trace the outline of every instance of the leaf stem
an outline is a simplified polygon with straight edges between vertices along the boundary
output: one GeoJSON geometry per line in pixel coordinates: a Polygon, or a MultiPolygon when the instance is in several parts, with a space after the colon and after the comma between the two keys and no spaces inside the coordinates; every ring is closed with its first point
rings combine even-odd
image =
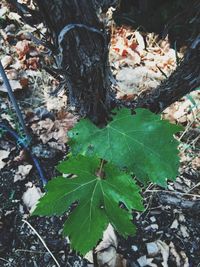
{"type": "Polygon", "coordinates": [[[103,170],[103,167],[106,162],[104,159],[101,159],[100,167],[97,171],[96,173],[97,177],[101,178],[99,179],[104,179],[105,178],[105,174],[103,170]]]}
{"type": "Polygon", "coordinates": [[[96,254],[95,249],[92,250],[93,258],[93,266],[95,267],[99,267],[97,257],[97,252],[96,254]]]}

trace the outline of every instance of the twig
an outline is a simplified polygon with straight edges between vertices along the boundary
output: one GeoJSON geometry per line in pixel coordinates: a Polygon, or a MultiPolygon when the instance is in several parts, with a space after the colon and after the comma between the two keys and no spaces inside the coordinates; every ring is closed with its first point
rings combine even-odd
{"type": "MultiPolygon", "coordinates": [[[[156,196],[158,201],[161,205],[167,205],[174,206],[181,209],[186,211],[196,213],[194,214],[199,214],[200,204],[200,199],[194,200],[189,200],[181,197],[181,195],[176,193],[177,194],[173,194],[173,191],[167,192],[163,190],[160,190],[160,192],[156,192],[156,196]]],[[[187,195],[189,194],[184,194],[187,195]]]]}
{"type": "MultiPolygon", "coordinates": [[[[188,193],[192,191],[196,188],[200,186],[200,182],[198,183],[197,184],[187,191],[187,193],[188,193]]],[[[200,197],[200,196],[199,195],[199,197],[200,197]]]]}
{"type": "Polygon", "coordinates": [[[38,254],[43,254],[47,252],[36,251],[32,250],[20,249],[18,249],[13,252],[17,253],[22,252],[28,253],[32,253],[35,254],[33,253],[38,254]]]}
{"type": "Polygon", "coordinates": [[[14,266],[16,265],[12,265],[14,264],[9,261],[1,257],[0,256],[0,260],[6,262],[8,264],[10,265],[8,266],[14,266]]]}
{"type": "MultiPolygon", "coordinates": [[[[188,192],[190,192],[194,187],[192,188],[188,191],[187,192],[188,193],[183,193],[177,191],[161,190],[147,190],[143,193],[145,194],[146,193],[152,193],[150,194],[155,193],[163,193],[161,192],[166,193],[177,195],[175,194],[182,196],[188,196],[200,198],[200,195],[190,194],[188,192]]],[[[195,188],[197,186],[196,184],[195,188]]]]}
{"type": "Polygon", "coordinates": [[[58,267],[62,267],[60,265],[52,253],[49,249],[45,242],[39,234],[33,227],[29,222],[23,219],[22,221],[28,225],[31,229],[37,236],[38,237],[45,248],[51,256],[58,267]]]}

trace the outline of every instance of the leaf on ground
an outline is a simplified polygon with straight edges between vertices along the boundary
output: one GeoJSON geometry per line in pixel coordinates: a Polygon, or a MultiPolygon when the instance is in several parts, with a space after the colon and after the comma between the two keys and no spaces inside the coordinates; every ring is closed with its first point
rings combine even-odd
{"type": "Polygon", "coordinates": [[[30,172],[32,168],[32,165],[28,164],[29,165],[22,165],[18,166],[18,169],[16,173],[15,174],[14,178],[14,182],[20,181],[25,179],[30,172]]]}
{"type": "Polygon", "coordinates": [[[10,153],[9,151],[4,150],[0,150],[0,170],[3,169],[6,164],[7,163],[2,160],[7,159],[10,153]]]}
{"type": "Polygon", "coordinates": [[[93,124],[87,119],[82,119],[68,134],[71,139],[69,144],[70,144],[73,154],[78,154],[78,153],[90,155],[94,154],[101,158],[112,162],[122,168],[126,167],[130,171],[131,171],[143,182],[149,181],[149,180],[162,186],[166,186],[166,178],[175,179],[178,173],[179,161],[177,146],[179,142],[174,139],[173,134],[174,134],[182,129],[182,127],[172,124],[165,120],[161,120],[159,115],[156,115],[145,109],[137,109],[135,115],[131,115],[130,109],[119,109],[111,122],[104,128],[100,129],[93,124]]]}
{"type": "Polygon", "coordinates": [[[26,193],[25,191],[22,197],[23,202],[30,211],[31,213],[34,210],[38,201],[41,197],[43,194],[40,189],[41,188],[34,186],[36,185],[32,185],[32,186],[27,188],[26,193]]]}
{"type": "Polygon", "coordinates": [[[1,61],[2,65],[4,68],[5,69],[11,64],[13,59],[12,58],[11,56],[7,55],[5,55],[2,59],[1,61]]]}
{"type": "Polygon", "coordinates": [[[39,139],[42,140],[43,144],[49,143],[50,147],[63,151],[65,151],[66,147],[66,143],[68,139],[66,132],[71,129],[76,122],[77,121],[77,117],[72,114],[67,112],[66,114],[65,112],[65,117],[54,120],[47,118],[44,120],[34,122],[31,127],[34,133],[34,134],[38,135],[39,139]]]}
{"type": "Polygon", "coordinates": [[[94,157],[85,157],[80,155],[75,158],[71,158],[63,162],[58,166],[58,170],[64,173],[70,173],[76,175],[76,178],[68,178],[58,177],[50,181],[47,185],[47,193],[40,201],[32,215],[58,215],[62,214],[70,208],[72,204],[76,202],[77,206],[71,213],[64,226],[63,233],[71,238],[72,247],[76,250],[83,254],[91,250],[102,237],[104,231],[110,222],[117,231],[125,237],[135,233],[135,228],[131,221],[132,217],[131,213],[133,209],[142,210],[141,197],[139,193],[139,189],[130,176],[122,172],[112,165],[108,163],[104,165],[103,171],[105,175],[104,180],[97,176],[97,172],[100,166],[100,160],[94,157]],[[122,202],[125,208],[119,207],[122,202]]]}
{"type": "MultiPolygon", "coordinates": [[[[12,91],[14,91],[22,89],[22,87],[19,81],[15,80],[9,80],[10,86],[11,84],[12,91]]],[[[0,84],[0,92],[3,92],[7,93],[7,89],[4,83],[2,84],[0,84]]]]}

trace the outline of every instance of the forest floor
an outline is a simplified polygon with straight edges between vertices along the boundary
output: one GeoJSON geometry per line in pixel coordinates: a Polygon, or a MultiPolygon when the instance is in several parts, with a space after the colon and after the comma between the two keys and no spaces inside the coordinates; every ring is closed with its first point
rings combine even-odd
{"type": "MultiPolygon", "coordinates": [[[[179,133],[176,137],[180,142],[179,146],[181,163],[178,176],[175,182],[169,182],[166,189],[151,184],[143,190],[146,210],[142,213],[135,213],[134,222],[137,226],[137,231],[136,235],[125,240],[119,237],[117,250],[111,249],[112,244],[106,248],[102,257],[107,257],[109,262],[105,266],[132,267],[155,266],[172,267],[200,267],[200,180],[199,171],[200,167],[199,112],[200,92],[197,90],[167,108],[162,114],[163,118],[184,126],[184,131],[179,133]],[[118,259],[117,263],[113,266],[111,259],[117,255],[118,259]]],[[[5,4],[1,3],[0,8],[0,57],[32,137],[32,152],[40,161],[48,181],[56,175],[55,167],[59,161],[65,157],[68,150],[67,139],[67,132],[76,123],[78,116],[68,104],[66,90],[61,91],[58,95],[52,96],[49,94],[57,88],[59,81],[44,70],[44,65],[48,66],[52,65],[53,59],[49,57],[45,48],[32,38],[32,34],[38,36],[38,30],[44,34],[46,30],[42,24],[36,29],[24,24],[19,16],[5,4]]],[[[88,266],[88,260],[82,258],[70,249],[70,240],[62,236],[62,225],[67,216],[57,217],[30,217],[30,213],[44,192],[37,172],[27,153],[7,134],[0,131],[0,266],[8,267],[13,266],[18,267],[88,266]],[[60,265],[56,264],[51,254],[47,250],[47,246],[60,265]]],[[[156,87],[176,69],[177,63],[183,57],[184,49],[177,52],[171,47],[168,40],[159,40],[154,33],[145,33],[126,27],[117,27],[112,24],[112,35],[110,51],[110,65],[116,82],[113,87],[118,97],[129,101],[135,98],[142,92],[156,87]]],[[[17,117],[7,95],[5,85],[0,81],[0,121],[12,127],[22,137],[17,117]]]]}

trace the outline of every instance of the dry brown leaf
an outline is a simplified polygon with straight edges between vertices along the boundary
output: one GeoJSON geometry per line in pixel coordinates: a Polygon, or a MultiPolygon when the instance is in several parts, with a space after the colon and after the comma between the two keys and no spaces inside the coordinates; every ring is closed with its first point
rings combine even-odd
{"type": "Polygon", "coordinates": [[[118,242],[117,237],[111,224],[109,224],[107,228],[104,232],[103,234],[103,238],[102,240],[96,248],[95,251],[98,252],[107,248],[110,246],[114,246],[116,249],[118,245],[118,242]]]}
{"type": "Polygon", "coordinates": [[[37,134],[44,144],[48,143],[52,148],[55,148],[59,150],[65,150],[65,145],[68,139],[67,136],[67,131],[71,129],[77,121],[77,117],[76,117],[70,113],[65,113],[65,118],[58,120],[52,121],[51,119],[47,118],[44,120],[40,121],[36,123],[33,123],[31,127],[34,133],[37,134]]]}
{"type": "Polygon", "coordinates": [[[118,241],[115,233],[113,228],[111,224],[109,224],[107,228],[104,232],[102,241],[100,243],[96,248],[95,251],[97,255],[97,260],[99,267],[107,266],[110,267],[122,267],[123,265],[123,261],[122,263],[123,258],[118,254],[117,253],[116,248],[117,250],[118,241]]]}
{"type": "MultiPolygon", "coordinates": [[[[22,87],[19,81],[17,80],[9,80],[10,86],[11,84],[12,91],[14,91],[22,89],[22,87]]],[[[7,93],[7,89],[4,83],[0,85],[0,92],[4,92],[7,93]]]]}
{"type": "Polygon", "coordinates": [[[27,69],[36,70],[39,68],[39,57],[32,57],[28,59],[27,59],[25,63],[25,66],[27,69]]]}
{"type": "Polygon", "coordinates": [[[7,55],[3,57],[1,61],[3,67],[6,68],[12,63],[12,57],[8,55],[7,55]]]}
{"type": "Polygon", "coordinates": [[[35,208],[38,201],[42,196],[43,194],[40,189],[40,188],[35,186],[34,184],[32,187],[28,187],[27,191],[23,194],[22,199],[27,208],[32,212],[35,208]]]}
{"type": "Polygon", "coordinates": [[[21,165],[17,167],[19,168],[18,169],[16,173],[15,174],[14,178],[14,182],[20,181],[25,179],[26,177],[30,172],[32,168],[32,165],[21,165]]]}
{"type": "Polygon", "coordinates": [[[199,168],[200,170],[200,157],[198,156],[196,156],[193,160],[192,158],[191,164],[193,168],[198,170],[199,168]]]}
{"type": "Polygon", "coordinates": [[[18,78],[18,73],[16,69],[8,69],[10,70],[6,70],[6,73],[9,80],[17,80],[18,78]]]}
{"type": "Polygon", "coordinates": [[[20,41],[19,40],[15,46],[16,51],[20,60],[24,60],[27,54],[29,53],[30,49],[30,41],[24,40],[20,41]]]}
{"type": "Polygon", "coordinates": [[[19,81],[23,89],[24,88],[28,87],[28,82],[29,82],[28,78],[24,77],[20,78],[20,81],[19,81]]]}
{"type": "Polygon", "coordinates": [[[14,20],[18,22],[19,23],[21,23],[21,16],[17,13],[13,12],[9,12],[8,15],[7,15],[10,20],[14,20]]]}
{"type": "MultiPolygon", "coordinates": [[[[122,257],[121,255],[117,254],[116,249],[118,245],[118,241],[115,233],[113,228],[111,224],[109,224],[107,228],[104,232],[102,241],[101,241],[97,247],[96,246],[95,252],[97,256],[98,267],[104,267],[102,266],[113,267],[124,267],[126,266],[126,262],[122,257]]],[[[86,254],[84,258],[88,260],[89,262],[93,264],[93,252],[91,251],[86,254]]]]}

